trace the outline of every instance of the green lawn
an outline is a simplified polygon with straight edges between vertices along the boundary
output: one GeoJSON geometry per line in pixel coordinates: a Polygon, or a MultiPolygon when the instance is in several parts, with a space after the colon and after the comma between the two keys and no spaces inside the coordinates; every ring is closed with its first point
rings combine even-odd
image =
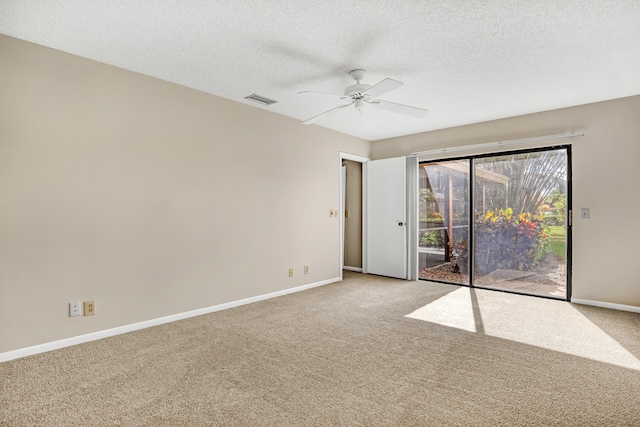
{"type": "Polygon", "coordinates": [[[549,232],[550,244],[549,249],[551,254],[552,253],[564,261],[566,258],[566,231],[564,226],[549,226],[549,232]]]}

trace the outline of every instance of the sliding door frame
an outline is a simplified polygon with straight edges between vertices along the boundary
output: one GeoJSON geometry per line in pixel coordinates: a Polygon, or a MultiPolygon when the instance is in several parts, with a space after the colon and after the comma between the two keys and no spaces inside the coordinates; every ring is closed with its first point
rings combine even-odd
{"type": "Polygon", "coordinates": [[[468,253],[469,261],[468,284],[464,284],[432,279],[419,279],[448,284],[524,295],[557,300],[571,301],[572,289],[572,227],[573,223],[572,194],[572,157],[570,144],[564,144],[506,151],[491,152],[473,155],[467,155],[418,161],[418,166],[461,160],[469,160],[469,204],[470,208],[468,253]],[[567,172],[567,187],[566,192],[567,202],[566,213],[567,217],[566,222],[567,231],[566,238],[566,285],[564,298],[559,298],[548,295],[535,294],[483,286],[474,285],[475,259],[475,207],[474,203],[475,183],[475,164],[477,159],[493,157],[549,151],[566,150],[567,172]]]}

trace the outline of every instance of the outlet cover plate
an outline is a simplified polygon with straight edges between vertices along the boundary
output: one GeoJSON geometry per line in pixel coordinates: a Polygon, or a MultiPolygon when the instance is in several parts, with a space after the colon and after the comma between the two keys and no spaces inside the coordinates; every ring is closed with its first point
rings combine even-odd
{"type": "Polygon", "coordinates": [[[90,316],[95,315],[95,301],[85,301],[84,304],[84,316],[90,316]]]}

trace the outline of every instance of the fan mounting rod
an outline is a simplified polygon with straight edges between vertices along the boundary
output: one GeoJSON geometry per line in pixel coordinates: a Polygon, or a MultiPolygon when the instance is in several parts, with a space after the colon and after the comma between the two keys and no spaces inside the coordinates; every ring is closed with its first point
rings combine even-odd
{"type": "Polygon", "coordinates": [[[366,70],[360,69],[355,69],[351,71],[350,70],[349,75],[359,84],[361,80],[365,77],[366,73],[366,70]]]}
{"type": "Polygon", "coordinates": [[[366,75],[366,71],[362,69],[353,69],[349,74],[355,81],[356,79],[356,84],[351,85],[347,87],[344,91],[344,96],[349,97],[353,100],[360,99],[365,99],[364,92],[368,90],[371,86],[367,84],[361,84],[360,82],[364,77],[366,75]]]}

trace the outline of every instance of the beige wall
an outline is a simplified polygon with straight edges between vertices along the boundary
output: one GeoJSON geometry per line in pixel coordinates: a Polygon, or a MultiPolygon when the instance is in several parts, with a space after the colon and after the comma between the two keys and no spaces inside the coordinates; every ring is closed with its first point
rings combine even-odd
{"type": "Polygon", "coordinates": [[[349,160],[344,160],[347,170],[345,210],[349,212],[349,216],[344,219],[345,229],[344,266],[362,268],[362,163],[349,160]]]}
{"type": "Polygon", "coordinates": [[[640,210],[640,197],[634,187],[639,180],[640,96],[369,143],[316,126],[299,126],[299,122],[259,109],[0,35],[0,307],[0,353],[16,349],[339,277],[339,220],[328,216],[328,211],[339,207],[339,151],[381,159],[436,148],[581,130],[587,135],[573,143],[573,208],[590,207],[591,220],[574,222],[573,296],[577,298],[640,306],[640,263],[636,262],[640,230],[634,213],[640,210]],[[91,299],[97,301],[97,316],[68,318],[68,302],[91,299]],[[309,275],[302,275],[303,264],[311,266],[309,275]],[[294,278],[286,277],[289,267],[295,268],[294,278]]]}
{"type": "Polygon", "coordinates": [[[339,151],[368,156],[371,143],[315,126],[300,126],[299,121],[172,84],[0,35],[0,341],[0,352],[16,349],[339,277],[339,219],[329,217],[329,210],[339,208],[339,151]],[[97,316],[68,318],[68,302],[96,299],[97,316]],[[311,266],[309,275],[302,274],[304,264],[311,266]],[[288,268],[295,268],[294,278],[288,278],[288,268]]]}
{"type": "Polygon", "coordinates": [[[640,307],[640,264],[638,260],[640,236],[637,214],[640,210],[640,192],[637,188],[640,180],[640,95],[621,99],[477,124],[380,141],[372,142],[372,158],[377,159],[398,156],[433,149],[570,132],[585,132],[586,136],[575,140],[572,146],[573,210],[578,213],[580,208],[590,208],[591,220],[580,220],[574,212],[573,243],[573,297],[583,299],[640,307]]]}

